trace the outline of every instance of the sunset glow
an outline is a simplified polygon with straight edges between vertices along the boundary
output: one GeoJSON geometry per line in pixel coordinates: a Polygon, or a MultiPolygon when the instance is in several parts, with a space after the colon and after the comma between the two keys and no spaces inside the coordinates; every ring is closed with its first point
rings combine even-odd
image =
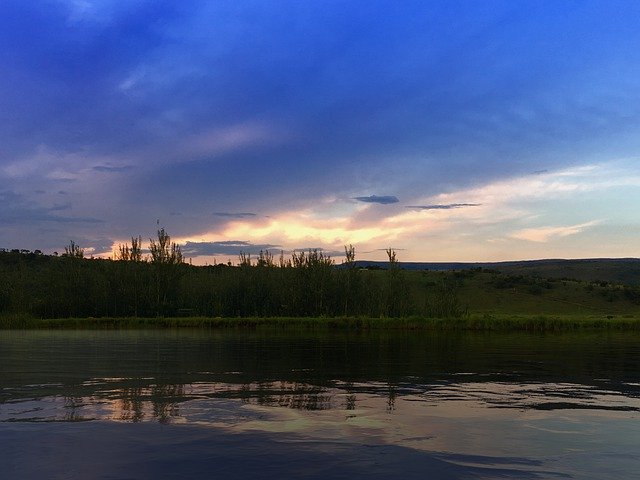
{"type": "Polygon", "coordinates": [[[638,7],[635,3],[582,2],[578,5],[550,2],[386,2],[335,4],[304,2],[115,2],[106,0],[33,2],[8,1],[0,5],[2,76],[0,80],[0,201],[0,247],[59,251],[72,239],[94,256],[108,256],[131,236],[154,237],[158,226],[165,227],[196,263],[237,258],[241,248],[248,252],[318,248],[339,258],[345,244],[355,244],[360,259],[383,260],[385,247],[396,247],[402,261],[472,261],[559,257],[638,256],[640,181],[640,126],[635,108],[640,97],[638,7]]]}

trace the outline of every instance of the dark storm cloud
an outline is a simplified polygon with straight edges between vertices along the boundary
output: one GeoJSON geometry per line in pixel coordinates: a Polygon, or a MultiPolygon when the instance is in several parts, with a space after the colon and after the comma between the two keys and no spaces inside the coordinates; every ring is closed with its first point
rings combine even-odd
{"type": "Polygon", "coordinates": [[[0,209],[0,224],[6,227],[13,225],[25,225],[38,224],[42,222],[66,224],[75,224],[79,223],[90,224],[98,224],[103,222],[102,220],[90,217],[69,215],[65,216],[58,215],[54,212],[70,210],[70,205],[55,205],[51,207],[45,207],[29,201],[22,195],[9,191],[0,192],[0,204],[3,206],[0,209]]]}
{"type": "Polygon", "coordinates": [[[231,256],[239,255],[240,253],[251,254],[257,254],[261,251],[279,249],[280,245],[266,244],[255,244],[245,241],[231,241],[209,242],[188,242],[181,246],[184,256],[194,256],[192,257],[203,256],[228,255],[231,256]]]}
{"type": "Polygon", "coordinates": [[[104,237],[81,237],[77,238],[76,243],[82,248],[88,248],[92,249],[90,254],[93,255],[109,254],[113,252],[114,239],[108,237],[104,237]]]}
{"type": "Polygon", "coordinates": [[[390,204],[398,203],[399,199],[395,196],[385,196],[371,195],[369,196],[353,197],[353,199],[362,202],[367,203],[390,204]]]}
{"type": "Polygon", "coordinates": [[[213,215],[218,217],[229,218],[234,218],[238,219],[249,218],[255,217],[257,215],[256,213],[248,212],[214,212],[213,215]]]}
{"type": "Polygon", "coordinates": [[[449,204],[442,204],[420,205],[414,205],[406,206],[405,208],[417,210],[445,210],[462,208],[469,207],[475,207],[480,206],[483,204],[475,203],[453,203],[449,204]]]}

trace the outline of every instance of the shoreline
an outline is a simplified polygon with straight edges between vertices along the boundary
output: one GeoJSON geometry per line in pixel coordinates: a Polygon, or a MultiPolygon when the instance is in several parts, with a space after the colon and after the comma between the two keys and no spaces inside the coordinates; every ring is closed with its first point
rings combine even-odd
{"type": "Polygon", "coordinates": [[[357,330],[413,330],[464,331],[527,331],[532,332],[590,330],[640,330],[640,317],[632,315],[520,315],[498,314],[471,314],[461,318],[432,318],[416,317],[394,318],[344,317],[155,317],[151,318],[139,317],[98,317],[50,319],[39,319],[16,315],[0,317],[0,329],[92,329],[96,330],[117,329],[137,329],[196,328],[219,329],[250,329],[265,328],[298,329],[357,330]]]}

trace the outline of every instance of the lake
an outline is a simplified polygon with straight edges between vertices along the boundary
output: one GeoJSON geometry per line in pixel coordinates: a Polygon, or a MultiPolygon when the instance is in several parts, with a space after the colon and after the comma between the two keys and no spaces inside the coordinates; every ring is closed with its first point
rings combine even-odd
{"type": "Polygon", "coordinates": [[[358,332],[353,331],[193,330],[41,331],[0,331],[0,477],[9,479],[72,478],[92,479],[185,478],[419,478],[423,479],[520,478],[634,479],[640,469],[640,334],[633,332],[590,332],[551,334],[430,332],[426,331],[358,332]]]}

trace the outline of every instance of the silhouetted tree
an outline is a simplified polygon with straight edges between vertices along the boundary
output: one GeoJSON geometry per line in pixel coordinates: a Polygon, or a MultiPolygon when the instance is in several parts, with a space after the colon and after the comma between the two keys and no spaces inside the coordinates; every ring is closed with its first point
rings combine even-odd
{"type": "Polygon", "coordinates": [[[393,317],[403,316],[406,312],[406,306],[405,302],[407,294],[406,290],[403,285],[404,282],[403,273],[399,266],[395,250],[389,247],[386,251],[389,262],[388,268],[386,273],[387,279],[387,283],[385,291],[386,295],[386,315],[393,317]]]}
{"type": "Polygon", "coordinates": [[[123,309],[130,312],[135,316],[139,316],[139,310],[143,288],[141,284],[140,275],[141,267],[137,264],[143,261],[142,250],[142,239],[140,235],[139,237],[131,237],[131,244],[120,244],[114,258],[126,263],[117,274],[113,273],[112,284],[116,285],[117,292],[113,297],[113,308],[116,313],[123,309]]]}
{"type": "Polygon", "coordinates": [[[179,246],[173,242],[171,242],[171,237],[166,232],[164,228],[161,228],[157,233],[157,240],[150,239],[150,245],[151,261],[153,264],[170,265],[175,265],[183,262],[183,258],[181,250],[179,246]]]}
{"type": "Polygon", "coordinates": [[[157,230],[157,240],[151,238],[149,248],[151,256],[151,263],[155,269],[155,294],[156,311],[157,315],[164,315],[172,305],[176,305],[169,300],[174,300],[177,293],[179,268],[183,261],[183,256],[180,248],[176,243],[171,242],[171,238],[166,232],[164,228],[157,230]]]}
{"type": "Polygon", "coordinates": [[[432,282],[428,288],[417,282],[415,274],[408,277],[400,267],[395,250],[388,248],[389,268],[385,271],[369,271],[357,268],[354,245],[345,245],[345,263],[336,269],[333,259],[320,250],[294,252],[286,259],[283,251],[276,263],[268,251],[261,252],[253,263],[249,254],[241,254],[238,266],[223,264],[199,267],[183,263],[181,251],[164,230],[160,228],[157,239],[151,239],[149,261],[142,261],[141,237],[133,238],[131,244],[121,248],[114,256],[117,261],[99,259],[89,260],[79,257],[80,248],[73,242],[62,257],[37,254],[19,250],[0,252],[0,314],[25,314],[46,317],[93,316],[147,316],[183,313],[207,316],[326,316],[357,315],[398,317],[418,313],[430,316],[459,316],[463,312],[455,294],[455,278],[441,284],[432,282]]]}
{"type": "Polygon", "coordinates": [[[345,254],[345,263],[346,271],[344,275],[344,279],[342,293],[344,297],[343,306],[344,304],[343,314],[346,315],[353,312],[354,308],[356,308],[356,303],[358,299],[358,287],[357,283],[358,277],[358,273],[355,261],[355,247],[351,244],[344,246],[345,254]]]}
{"type": "Polygon", "coordinates": [[[127,243],[118,245],[118,252],[116,252],[115,258],[116,260],[131,261],[137,262],[142,260],[142,240],[140,236],[136,237],[131,237],[131,247],[127,243]]]}
{"type": "Polygon", "coordinates": [[[84,249],[80,248],[72,239],[67,247],[66,245],[65,248],[65,253],[62,255],[66,257],[77,258],[84,258],[84,249]]]}

